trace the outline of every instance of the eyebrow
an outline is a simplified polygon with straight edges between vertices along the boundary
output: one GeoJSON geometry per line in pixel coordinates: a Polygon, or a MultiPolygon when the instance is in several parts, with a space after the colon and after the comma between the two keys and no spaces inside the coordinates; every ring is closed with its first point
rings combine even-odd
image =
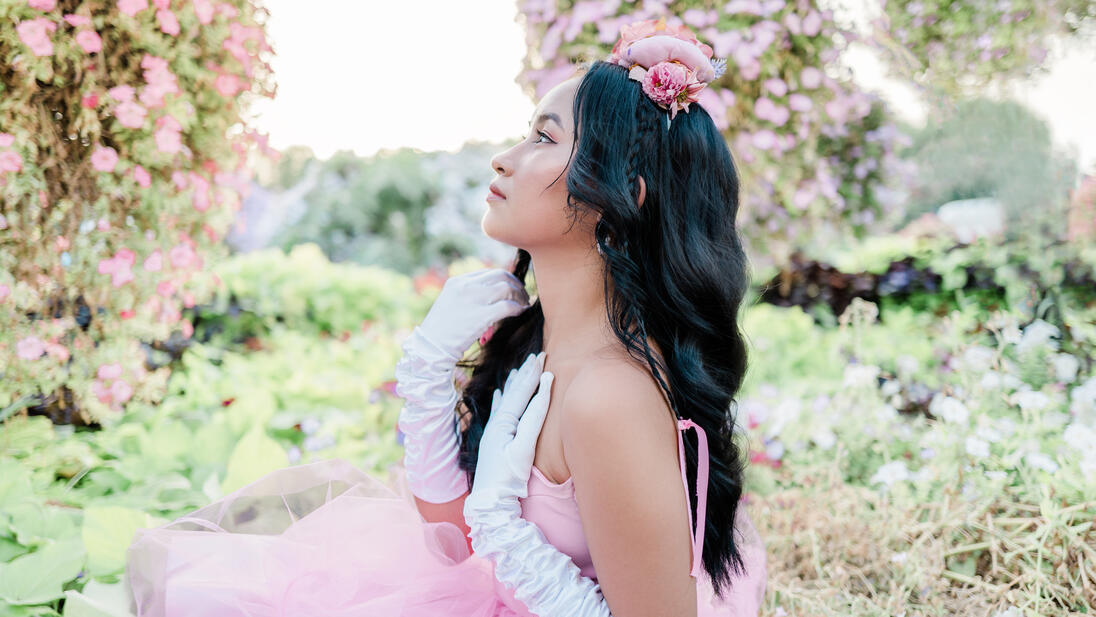
{"type": "MultiPolygon", "coordinates": [[[[538,124],[545,120],[549,119],[554,121],[558,125],[563,129],[563,126],[560,117],[554,113],[550,112],[548,113],[542,113],[536,118],[535,123],[538,124]]],[[[535,122],[530,122],[531,127],[535,122]]]]}

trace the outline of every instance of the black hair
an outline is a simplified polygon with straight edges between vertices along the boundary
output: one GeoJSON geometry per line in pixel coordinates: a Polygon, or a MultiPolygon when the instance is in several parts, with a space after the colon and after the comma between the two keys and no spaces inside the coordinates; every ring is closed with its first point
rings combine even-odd
{"type": "MultiPolygon", "coordinates": [[[[736,396],[747,368],[747,349],[739,325],[739,308],[749,287],[748,262],[736,228],[739,186],[735,165],[725,140],[706,111],[696,103],[678,112],[667,130],[668,113],[646,95],[623,67],[600,60],[580,67],[583,72],[573,103],[575,145],[566,178],[568,207],[574,216],[600,214],[593,232],[603,255],[608,318],[614,333],[633,358],[649,367],[678,418],[688,418],[704,429],[709,443],[710,465],[702,562],[717,595],[724,597],[733,572],[745,572],[738,539],[733,533],[745,472],[744,450],[735,443],[736,396]],[[640,207],[638,176],[643,176],[647,192],[640,207]],[[663,358],[647,342],[654,340],[663,358]]],[[[502,387],[508,372],[530,354],[542,351],[544,317],[539,298],[522,313],[502,319],[476,357],[460,364],[473,370],[458,406],[462,416],[460,462],[472,486],[480,438],[488,420],[493,390],[502,387]]],[[[696,522],[697,434],[688,430],[683,434],[692,518],[696,522]]],[[[511,272],[524,282],[530,263],[529,252],[519,249],[511,272]]]]}

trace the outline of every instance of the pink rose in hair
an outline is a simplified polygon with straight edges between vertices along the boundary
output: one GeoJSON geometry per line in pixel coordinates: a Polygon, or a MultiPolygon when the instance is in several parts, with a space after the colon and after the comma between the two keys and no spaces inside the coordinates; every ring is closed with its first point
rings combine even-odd
{"type": "Polygon", "coordinates": [[[687,111],[689,103],[697,101],[699,93],[706,84],[697,80],[695,73],[679,62],[667,61],[653,65],[642,78],[642,87],[645,94],[657,103],[668,106],[671,112],[671,120],[676,116],[676,112],[680,109],[687,111]]]}

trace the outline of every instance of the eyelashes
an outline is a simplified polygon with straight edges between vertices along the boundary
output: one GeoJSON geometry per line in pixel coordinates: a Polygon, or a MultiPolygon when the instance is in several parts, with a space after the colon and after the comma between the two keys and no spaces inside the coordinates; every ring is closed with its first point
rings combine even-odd
{"type": "MultiPolygon", "coordinates": [[[[547,139],[549,144],[550,143],[555,143],[547,134],[542,131],[537,131],[537,133],[536,134],[547,139]]],[[[538,139],[533,142],[536,143],[543,143],[538,139]]]]}

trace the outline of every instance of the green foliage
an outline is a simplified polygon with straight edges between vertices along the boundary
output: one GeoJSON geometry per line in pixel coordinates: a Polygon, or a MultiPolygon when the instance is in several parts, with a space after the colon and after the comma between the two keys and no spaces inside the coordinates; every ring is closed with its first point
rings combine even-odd
{"type": "Polygon", "coordinates": [[[309,207],[303,217],[285,230],[278,241],[286,250],[297,244],[308,242],[317,244],[331,260],[377,265],[409,273],[424,260],[426,244],[426,211],[438,197],[440,191],[436,177],[425,170],[420,153],[407,149],[363,159],[348,152],[339,152],[329,160],[319,163],[319,184],[303,197],[309,207]]]}
{"type": "Polygon", "coordinates": [[[1005,206],[1009,233],[1030,235],[1032,225],[1043,223],[1064,224],[1066,195],[1076,176],[1076,164],[1055,150],[1047,123],[1021,104],[1009,101],[999,102],[986,99],[974,99],[960,102],[939,116],[930,118],[926,125],[914,133],[913,141],[904,156],[916,164],[916,172],[909,187],[911,194],[906,216],[910,220],[951,200],[993,196],[1005,206]]]}
{"type": "Polygon", "coordinates": [[[149,372],[142,365],[141,342],[189,335],[191,324],[181,318],[182,309],[207,300],[215,285],[204,263],[226,253],[218,242],[238,211],[249,174],[240,168],[252,144],[261,141],[245,122],[251,101],[274,93],[264,29],[266,10],[248,0],[187,4],[174,10],[103,0],[86,0],[38,10],[39,3],[0,2],[0,19],[11,26],[0,29],[0,158],[0,330],[0,408],[28,403],[59,421],[92,424],[120,411],[129,401],[155,402],[163,392],[166,371],[149,372]]]}

